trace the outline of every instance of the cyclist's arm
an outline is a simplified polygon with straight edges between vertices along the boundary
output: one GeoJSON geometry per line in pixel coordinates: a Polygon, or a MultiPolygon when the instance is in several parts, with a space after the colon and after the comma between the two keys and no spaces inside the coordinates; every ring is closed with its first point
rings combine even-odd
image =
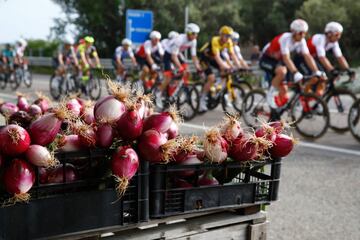
{"type": "Polygon", "coordinates": [[[154,60],[152,59],[151,54],[147,53],[146,54],[146,60],[149,64],[151,67],[154,63],[154,60]]]}
{"type": "Polygon", "coordinates": [[[307,65],[312,71],[314,74],[316,71],[320,71],[319,70],[315,62],[315,61],[312,56],[308,53],[304,54],[303,55],[303,56],[307,65]]]}
{"type": "Polygon", "coordinates": [[[247,63],[244,59],[239,59],[240,63],[242,68],[249,69],[249,65],[247,63]]]}
{"type": "Polygon", "coordinates": [[[198,71],[201,71],[201,67],[198,59],[196,55],[194,56],[192,56],[192,60],[195,66],[198,71]]]}
{"type": "Polygon", "coordinates": [[[178,58],[178,54],[176,53],[172,53],[171,56],[171,58],[173,62],[178,69],[181,69],[182,67],[182,66],[178,58]]]}
{"type": "Polygon", "coordinates": [[[94,51],[93,56],[95,59],[96,67],[100,67],[101,66],[99,57],[97,51],[94,51]]]}
{"type": "Polygon", "coordinates": [[[134,66],[137,66],[137,62],[135,57],[133,55],[131,56],[130,57],[131,61],[134,66]]]}
{"type": "Polygon", "coordinates": [[[230,54],[232,60],[238,68],[241,68],[242,67],[239,60],[236,55],[234,51],[233,50],[230,54]]]}
{"type": "Polygon", "coordinates": [[[64,65],[63,59],[63,55],[64,54],[60,53],[58,55],[58,60],[60,65],[64,65]]]}
{"type": "Polygon", "coordinates": [[[287,68],[291,73],[295,73],[299,71],[297,69],[296,67],[291,59],[289,54],[284,54],[283,56],[282,54],[282,59],[284,63],[287,68]]]}
{"type": "Polygon", "coordinates": [[[337,58],[337,60],[342,70],[346,70],[349,69],[349,65],[345,57],[343,56],[341,56],[337,58]]]}
{"type": "Polygon", "coordinates": [[[117,63],[118,67],[123,68],[123,64],[121,60],[121,57],[120,56],[116,56],[116,65],[117,63]]]}
{"type": "Polygon", "coordinates": [[[219,52],[216,52],[214,56],[214,58],[216,62],[222,70],[230,68],[229,67],[227,63],[222,60],[219,52]]]}
{"type": "Polygon", "coordinates": [[[322,57],[320,57],[318,58],[323,67],[327,70],[325,71],[328,71],[329,72],[333,70],[334,68],[334,67],[330,62],[326,56],[322,57]]]}
{"type": "Polygon", "coordinates": [[[86,68],[90,67],[89,66],[89,63],[85,55],[85,52],[81,52],[80,55],[80,57],[86,68]]]}

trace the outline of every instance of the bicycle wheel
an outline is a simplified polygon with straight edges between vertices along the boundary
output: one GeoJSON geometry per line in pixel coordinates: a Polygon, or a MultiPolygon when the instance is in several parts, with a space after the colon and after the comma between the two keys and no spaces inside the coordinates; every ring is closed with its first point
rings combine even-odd
{"type": "Polygon", "coordinates": [[[22,71],[18,69],[16,69],[15,72],[13,72],[10,76],[9,80],[10,86],[12,90],[15,90],[20,86],[22,78],[22,74],[18,71],[22,71]]]}
{"type": "Polygon", "coordinates": [[[266,93],[261,89],[254,89],[246,94],[243,100],[241,110],[242,108],[242,116],[246,125],[252,127],[256,127],[265,122],[269,122],[271,118],[271,110],[266,100],[266,93]]]}
{"type": "Polygon", "coordinates": [[[359,99],[355,101],[350,108],[348,118],[348,123],[351,134],[355,137],[354,138],[360,142],[360,99],[359,99]]]}
{"type": "Polygon", "coordinates": [[[7,84],[7,77],[5,73],[0,73],[0,87],[1,89],[5,89],[7,84]]]}
{"type": "Polygon", "coordinates": [[[185,121],[188,121],[192,119],[196,116],[199,106],[200,98],[199,93],[195,87],[193,86],[183,86],[180,90],[178,94],[176,106],[182,117],[185,121]]]}
{"type": "Polygon", "coordinates": [[[62,84],[64,80],[63,79],[63,78],[54,74],[53,74],[50,79],[49,86],[50,93],[54,100],[59,100],[61,96],[62,90],[62,84]]]}
{"type": "Polygon", "coordinates": [[[321,98],[316,95],[312,93],[300,93],[293,102],[290,108],[290,114],[293,122],[298,133],[303,136],[307,138],[315,139],[320,137],[325,134],[328,128],[330,118],[328,108],[326,103],[321,98]]]}
{"type": "Polygon", "coordinates": [[[241,87],[244,91],[246,93],[247,93],[252,90],[253,90],[253,88],[250,83],[244,80],[241,80],[234,82],[241,87]]]}
{"type": "Polygon", "coordinates": [[[223,92],[221,103],[222,103],[222,107],[224,111],[229,113],[236,112],[240,115],[241,115],[242,100],[243,100],[245,93],[245,92],[240,85],[236,84],[232,84],[231,87],[230,92],[229,89],[225,89],[224,94],[223,92]]]}
{"type": "Polygon", "coordinates": [[[23,75],[24,83],[27,88],[30,88],[32,85],[32,74],[30,70],[23,70],[23,75]]]}
{"type": "Polygon", "coordinates": [[[98,100],[100,98],[101,94],[101,83],[99,78],[94,76],[92,76],[87,84],[88,91],[87,89],[87,91],[91,100],[98,100]]]}
{"type": "Polygon", "coordinates": [[[336,89],[330,93],[325,99],[328,107],[330,116],[330,120],[329,127],[333,129],[334,131],[339,132],[345,132],[349,130],[349,127],[347,119],[348,117],[350,108],[352,104],[356,101],[356,97],[351,91],[344,89],[336,89]]]}

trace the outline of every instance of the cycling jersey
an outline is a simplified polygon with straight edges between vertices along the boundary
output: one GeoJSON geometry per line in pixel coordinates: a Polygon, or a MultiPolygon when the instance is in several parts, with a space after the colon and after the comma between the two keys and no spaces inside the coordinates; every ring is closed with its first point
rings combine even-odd
{"type": "MultiPolygon", "coordinates": [[[[236,45],[234,45],[233,49],[236,56],[239,60],[242,60],[243,59],[243,55],[242,57],[240,46],[236,45]]],[[[224,58],[226,59],[230,59],[229,53],[227,48],[225,48],[221,53],[224,58]]]]}
{"type": "Polygon", "coordinates": [[[77,52],[77,57],[80,58],[82,53],[83,53],[87,56],[85,57],[93,58],[91,57],[96,57],[98,56],[97,51],[95,46],[91,45],[91,46],[87,48],[85,43],[81,43],[83,44],[79,44],[76,50],[77,52]]]}
{"type": "Polygon", "coordinates": [[[210,42],[205,43],[201,49],[200,48],[200,52],[204,52],[206,55],[213,56],[220,53],[221,52],[226,48],[229,53],[233,53],[234,49],[233,43],[231,39],[228,39],[225,43],[221,43],[220,38],[220,36],[216,36],[212,38],[210,42]]]}
{"type": "Polygon", "coordinates": [[[123,46],[118,46],[115,50],[114,57],[115,61],[118,57],[119,58],[122,60],[126,58],[130,58],[134,57],[134,54],[132,48],[128,47],[128,48],[126,51],[123,46]]]}
{"type": "Polygon", "coordinates": [[[303,54],[308,54],[309,52],[305,39],[300,40],[302,41],[297,42],[293,40],[292,33],[288,32],[286,32],[275,37],[270,43],[265,46],[263,50],[264,54],[279,61],[282,59],[282,55],[290,54],[292,52],[296,50],[303,54]]]}
{"type": "Polygon", "coordinates": [[[8,58],[9,59],[13,57],[14,56],[14,52],[13,51],[8,49],[4,49],[2,52],[2,56],[8,58]]]}
{"type": "Polygon", "coordinates": [[[20,57],[23,57],[25,52],[26,47],[24,46],[17,46],[15,50],[16,55],[20,57]]]}
{"type": "Polygon", "coordinates": [[[160,42],[159,42],[154,46],[152,45],[151,40],[148,40],[144,42],[145,43],[141,45],[136,53],[136,55],[142,58],[146,58],[147,53],[149,55],[150,55],[154,54],[158,52],[160,55],[164,55],[164,50],[160,42]]]}
{"type": "Polygon", "coordinates": [[[73,46],[71,46],[67,49],[64,44],[61,44],[58,48],[58,55],[61,54],[63,55],[63,59],[70,58],[72,58],[73,54],[75,54],[75,50],[73,46]]]}
{"type": "Polygon", "coordinates": [[[191,56],[196,56],[196,54],[197,40],[195,39],[191,41],[188,38],[186,34],[180,34],[180,35],[171,40],[169,40],[165,47],[165,51],[169,53],[170,54],[177,54],[177,55],[181,52],[183,52],[188,49],[190,48],[191,54],[191,56]]]}
{"type": "Polygon", "coordinates": [[[310,53],[313,57],[325,57],[327,51],[332,50],[335,57],[340,57],[342,56],[342,52],[341,50],[338,42],[328,42],[325,34],[316,34],[310,38],[307,42],[307,45],[309,49],[310,53]]]}

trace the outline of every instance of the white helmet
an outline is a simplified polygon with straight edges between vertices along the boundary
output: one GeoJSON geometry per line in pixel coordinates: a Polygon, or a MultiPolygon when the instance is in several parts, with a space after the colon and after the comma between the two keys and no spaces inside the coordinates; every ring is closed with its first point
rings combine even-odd
{"type": "Polygon", "coordinates": [[[189,23],[189,25],[188,23],[185,29],[185,32],[188,33],[196,33],[196,34],[200,32],[200,28],[197,24],[193,23],[189,23]]]}
{"type": "Polygon", "coordinates": [[[309,27],[308,26],[307,22],[301,19],[297,19],[293,21],[290,26],[290,30],[296,32],[307,32],[309,27]]]}
{"type": "Polygon", "coordinates": [[[338,33],[342,33],[343,31],[343,27],[340,23],[336,22],[330,22],[326,25],[325,29],[325,33],[329,32],[338,33]]]}
{"type": "Polygon", "coordinates": [[[21,46],[26,47],[27,45],[27,41],[25,39],[21,38],[18,40],[18,44],[19,42],[21,46]]]}
{"type": "Polygon", "coordinates": [[[238,32],[233,32],[233,34],[231,36],[232,39],[236,41],[238,41],[240,38],[240,36],[238,32]]]}
{"type": "Polygon", "coordinates": [[[131,46],[132,45],[132,41],[129,39],[126,38],[122,40],[122,45],[126,45],[131,46]]]}
{"type": "Polygon", "coordinates": [[[153,38],[157,39],[161,39],[161,33],[157,31],[152,31],[150,34],[150,39],[155,39],[153,38]]]}
{"type": "Polygon", "coordinates": [[[63,42],[66,44],[73,45],[74,44],[74,40],[70,35],[66,35],[64,38],[63,42]]]}
{"type": "Polygon", "coordinates": [[[174,31],[170,31],[168,34],[168,39],[172,39],[177,37],[179,34],[178,32],[174,31]]]}

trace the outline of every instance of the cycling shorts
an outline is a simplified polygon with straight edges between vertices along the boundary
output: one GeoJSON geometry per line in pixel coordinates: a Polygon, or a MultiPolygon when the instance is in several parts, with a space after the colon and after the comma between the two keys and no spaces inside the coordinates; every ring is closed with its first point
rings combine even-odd
{"type": "Polygon", "coordinates": [[[220,70],[220,68],[215,59],[207,55],[203,52],[201,53],[200,54],[200,63],[204,69],[204,72],[207,76],[213,74],[213,72],[212,68],[214,68],[220,70]]]}

